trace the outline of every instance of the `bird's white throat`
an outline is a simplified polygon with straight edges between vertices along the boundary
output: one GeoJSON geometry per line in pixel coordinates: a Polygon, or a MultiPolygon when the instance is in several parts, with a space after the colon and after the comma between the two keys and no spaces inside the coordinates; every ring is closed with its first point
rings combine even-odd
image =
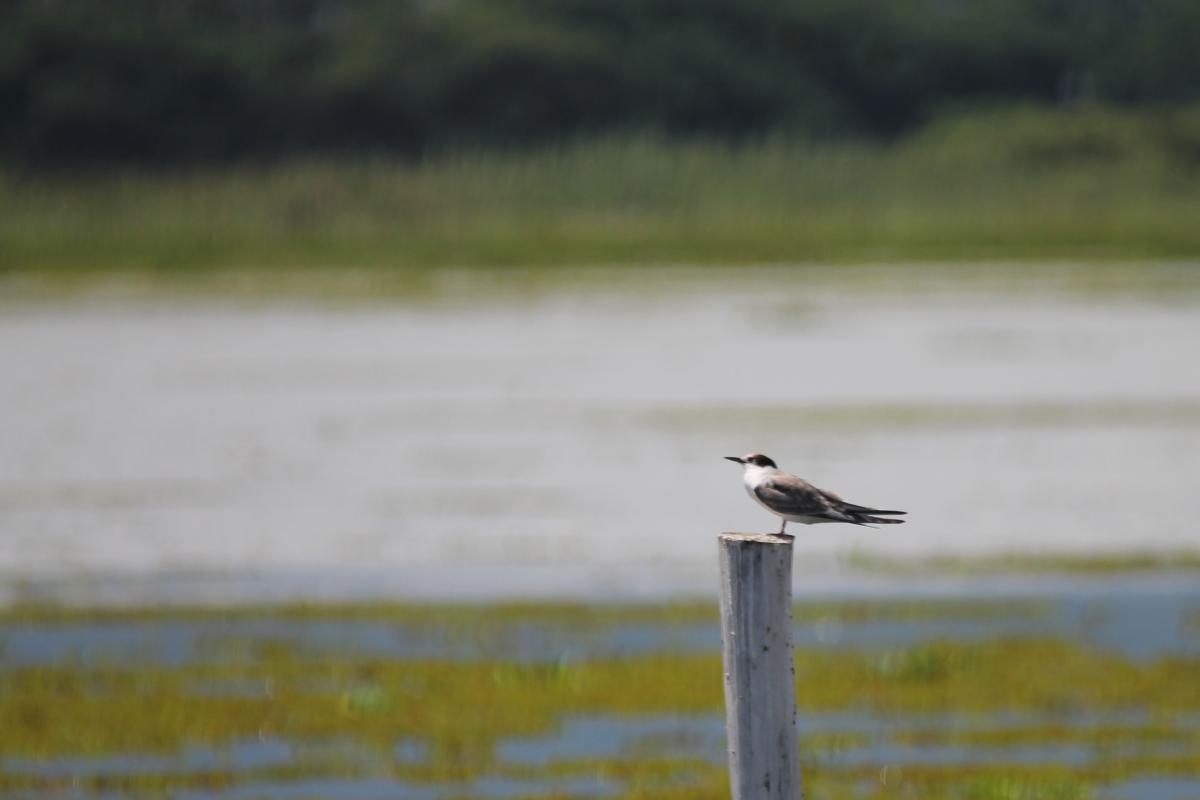
{"type": "Polygon", "coordinates": [[[747,463],[744,466],[743,478],[745,489],[753,495],[753,488],[774,473],[778,472],[778,468],[766,467],[747,463]]]}

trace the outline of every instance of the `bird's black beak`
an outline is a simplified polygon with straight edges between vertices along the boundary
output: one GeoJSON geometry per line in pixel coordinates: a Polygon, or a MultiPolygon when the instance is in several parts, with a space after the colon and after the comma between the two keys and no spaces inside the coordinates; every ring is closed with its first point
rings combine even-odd
{"type": "Polygon", "coordinates": [[[740,464],[745,464],[744,460],[740,457],[723,457],[726,459],[740,464]]]}

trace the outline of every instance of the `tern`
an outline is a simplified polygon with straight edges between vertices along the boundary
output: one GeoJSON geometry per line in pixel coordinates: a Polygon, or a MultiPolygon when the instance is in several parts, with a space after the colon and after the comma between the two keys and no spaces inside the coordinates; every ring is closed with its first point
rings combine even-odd
{"type": "Polygon", "coordinates": [[[744,466],[743,478],[745,487],[750,496],[769,511],[783,519],[779,534],[784,536],[788,521],[809,524],[839,522],[868,526],[879,524],[899,524],[906,520],[886,518],[895,515],[905,515],[905,511],[877,509],[847,502],[833,492],[817,488],[801,478],[779,469],[772,459],[762,454],[752,453],[742,457],[724,457],[744,466]]]}

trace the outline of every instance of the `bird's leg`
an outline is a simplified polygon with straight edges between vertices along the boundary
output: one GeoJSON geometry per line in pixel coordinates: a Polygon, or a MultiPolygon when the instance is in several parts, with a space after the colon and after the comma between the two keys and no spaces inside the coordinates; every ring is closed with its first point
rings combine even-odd
{"type": "Polygon", "coordinates": [[[782,522],[780,531],[779,531],[778,535],[785,535],[787,521],[785,518],[782,522]]]}

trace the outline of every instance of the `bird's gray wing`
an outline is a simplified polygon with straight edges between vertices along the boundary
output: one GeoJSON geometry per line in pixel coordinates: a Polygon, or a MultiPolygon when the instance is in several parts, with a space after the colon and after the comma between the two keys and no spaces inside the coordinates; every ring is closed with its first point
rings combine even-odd
{"type": "Polygon", "coordinates": [[[826,499],[834,509],[852,516],[867,514],[899,515],[903,515],[907,512],[896,510],[887,510],[851,503],[843,499],[837,494],[829,490],[817,489],[826,499]]]}
{"type": "Polygon", "coordinates": [[[815,487],[798,477],[788,475],[774,477],[757,485],[754,490],[756,497],[771,510],[787,517],[802,517],[867,526],[902,523],[904,520],[879,517],[871,514],[903,515],[903,511],[881,511],[848,503],[835,493],[815,487]]]}
{"type": "Polygon", "coordinates": [[[793,516],[806,516],[843,521],[847,521],[846,516],[838,511],[834,505],[819,489],[798,478],[773,478],[759,484],[754,490],[756,497],[770,508],[778,513],[793,516]]]}

